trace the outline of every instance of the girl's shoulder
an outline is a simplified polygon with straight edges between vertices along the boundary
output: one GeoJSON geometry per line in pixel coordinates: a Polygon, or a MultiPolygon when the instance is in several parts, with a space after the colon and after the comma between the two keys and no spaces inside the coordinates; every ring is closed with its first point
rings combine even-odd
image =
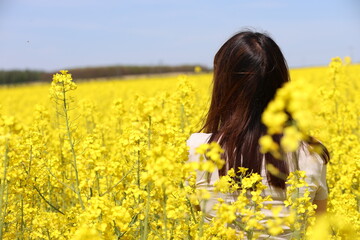
{"type": "Polygon", "coordinates": [[[320,154],[315,151],[312,146],[306,143],[302,143],[299,148],[298,151],[298,153],[299,167],[304,169],[311,168],[314,170],[314,168],[321,168],[326,164],[324,160],[321,156],[320,154]]]}
{"type": "Polygon", "coordinates": [[[197,147],[203,144],[207,143],[212,134],[210,133],[194,133],[188,138],[187,143],[187,145],[190,147],[197,147]]]}
{"type": "Polygon", "coordinates": [[[196,153],[196,148],[203,144],[207,143],[211,135],[212,134],[204,133],[194,133],[188,138],[187,143],[188,148],[189,146],[189,157],[188,162],[194,162],[199,161],[199,154],[196,153]]]}
{"type": "Polygon", "coordinates": [[[326,180],[326,173],[327,169],[325,160],[322,158],[321,154],[317,153],[310,145],[306,144],[302,144],[298,152],[298,167],[300,171],[305,171],[306,176],[305,181],[307,182],[310,193],[311,200],[322,200],[327,199],[328,195],[328,190],[326,180]]]}

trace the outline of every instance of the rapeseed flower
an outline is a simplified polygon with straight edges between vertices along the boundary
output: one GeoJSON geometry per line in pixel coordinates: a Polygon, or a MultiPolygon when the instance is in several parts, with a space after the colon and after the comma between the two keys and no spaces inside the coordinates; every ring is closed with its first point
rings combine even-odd
{"type": "MultiPolygon", "coordinates": [[[[216,217],[209,221],[199,207],[202,202],[210,200],[213,192],[196,189],[196,171],[206,171],[210,174],[223,166],[222,149],[214,143],[201,147],[198,154],[203,156],[199,163],[187,164],[188,150],[185,143],[190,134],[198,130],[208,105],[209,91],[211,76],[203,74],[132,81],[114,81],[74,83],[70,73],[65,71],[55,74],[50,88],[51,102],[48,97],[48,85],[39,85],[10,88],[0,88],[1,103],[0,116],[0,151],[2,155],[0,167],[0,239],[81,239],[85,238],[108,239],[237,239],[256,238],[260,234],[281,235],[281,225],[288,225],[294,232],[294,239],[357,239],[360,228],[358,196],[360,191],[359,177],[360,167],[359,126],[360,104],[359,65],[350,64],[350,59],[334,58],[327,68],[311,68],[291,71],[292,81],[284,86],[269,105],[262,118],[269,131],[260,141],[262,153],[269,152],[281,159],[281,152],[293,152],[301,141],[306,141],[309,135],[321,141],[330,151],[331,159],[327,167],[327,179],[329,190],[328,211],[333,217],[323,218],[314,223],[315,206],[310,202],[305,179],[307,173],[292,173],[287,183],[288,197],[286,203],[291,211],[287,218],[279,218],[279,209],[267,206],[273,213],[273,219],[265,219],[260,210],[269,199],[260,193],[264,188],[258,175],[246,175],[246,169],[233,169],[215,184],[214,192],[238,194],[234,202],[230,203],[220,198],[216,217]],[[274,140],[276,133],[284,136],[278,145],[274,140]],[[235,179],[235,171],[240,171],[241,178],[235,179]]],[[[266,168],[272,173],[280,173],[270,165],[266,168]]]]}

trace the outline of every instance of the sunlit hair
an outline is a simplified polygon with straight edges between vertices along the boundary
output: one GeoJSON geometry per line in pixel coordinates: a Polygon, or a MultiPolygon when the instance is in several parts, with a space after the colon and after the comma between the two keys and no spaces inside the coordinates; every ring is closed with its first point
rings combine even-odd
{"type": "MultiPolygon", "coordinates": [[[[212,97],[210,107],[202,131],[213,133],[209,141],[218,141],[225,151],[225,155],[226,165],[218,171],[220,176],[226,175],[227,171],[232,168],[236,170],[240,167],[245,167],[252,171],[260,174],[264,155],[260,153],[258,141],[260,137],[266,133],[266,127],[261,121],[261,116],[267,105],[274,97],[277,89],[283,86],[284,83],[289,81],[289,73],[286,61],[279,47],[268,35],[261,33],[248,31],[244,31],[236,34],[226,41],[216,54],[214,60],[214,72],[212,97]]],[[[265,154],[265,163],[271,163],[287,176],[289,173],[289,168],[286,161],[279,161],[269,154],[265,154]]],[[[285,188],[285,181],[273,175],[267,173],[267,178],[270,185],[285,188]]],[[[275,141],[279,142],[281,136],[275,136],[275,141]]]]}

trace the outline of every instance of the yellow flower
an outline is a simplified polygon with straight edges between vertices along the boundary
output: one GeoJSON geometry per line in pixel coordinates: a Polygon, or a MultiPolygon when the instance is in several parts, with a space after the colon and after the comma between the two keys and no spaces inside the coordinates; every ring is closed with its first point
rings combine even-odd
{"type": "Polygon", "coordinates": [[[293,152],[297,150],[302,139],[302,135],[295,126],[289,126],[284,129],[284,135],[281,140],[281,145],[285,152],[293,152]]]}
{"type": "Polygon", "coordinates": [[[84,225],[82,225],[75,233],[74,238],[73,236],[72,240],[99,240],[104,238],[93,228],[90,228],[84,225]]]}
{"type": "MultiPolygon", "coordinates": [[[[314,215],[316,206],[312,204],[306,181],[306,172],[290,173],[286,184],[287,198],[284,203],[289,216],[282,217],[283,212],[263,202],[271,200],[261,192],[266,188],[259,176],[252,176],[243,168],[230,170],[227,176],[220,179],[210,191],[202,191],[196,186],[200,173],[208,178],[223,166],[222,149],[214,143],[205,145],[197,152],[201,161],[186,163],[189,152],[185,142],[191,134],[199,129],[208,105],[211,74],[195,74],[190,76],[145,78],[134,81],[114,80],[74,83],[70,74],[65,70],[54,75],[50,91],[52,98],[57,104],[50,105],[46,84],[0,88],[0,150],[2,157],[0,164],[0,226],[4,239],[231,239],[245,239],[248,235],[243,231],[253,232],[253,239],[264,234],[281,234],[282,226],[287,225],[298,239],[359,239],[360,225],[358,205],[360,161],[359,127],[360,105],[359,84],[360,64],[350,64],[350,60],[334,58],[328,67],[323,67],[291,70],[291,81],[278,90],[274,99],[268,106],[261,118],[268,131],[261,140],[263,153],[268,152],[281,159],[279,152],[296,150],[298,142],[312,136],[320,140],[330,152],[331,160],[327,165],[328,203],[327,211],[333,215],[315,221],[314,215]],[[234,195],[234,203],[227,198],[218,200],[215,216],[210,221],[203,204],[223,195],[212,190],[234,195]],[[285,135],[278,146],[272,139],[274,134],[285,135]],[[265,217],[263,213],[264,207],[272,212],[274,217],[265,217]],[[76,94],[77,102],[73,101],[71,94],[76,94]],[[243,179],[243,186],[238,186],[243,179]]],[[[268,170],[283,177],[279,171],[269,164],[268,170]]],[[[313,146],[315,153],[322,154],[322,148],[313,146]]]]}
{"type": "Polygon", "coordinates": [[[278,144],[274,142],[271,136],[269,135],[265,135],[261,137],[260,136],[259,142],[260,146],[260,150],[262,153],[271,152],[277,152],[279,148],[278,144]]]}
{"type": "Polygon", "coordinates": [[[255,173],[254,173],[249,176],[250,177],[243,178],[241,184],[243,188],[248,189],[252,188],[255,185],[259,182],[261,182],[262,178],[259,174],[255,173]]]}

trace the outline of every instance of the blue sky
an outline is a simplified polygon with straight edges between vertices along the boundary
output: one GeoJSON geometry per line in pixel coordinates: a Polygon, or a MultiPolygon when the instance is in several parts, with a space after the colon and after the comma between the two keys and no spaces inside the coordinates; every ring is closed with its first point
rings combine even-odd
{"type": "Polygon", "coordinates": [[[354,62],[360,62],[360,0],[245,0],[184,0],[180,1],[166,0],[105,0],[101,1],[89,0],[0,0],[0,69],[33,69],[54,71],[67,68],[124,64],[139,65],[153,65],[200,64],[211,66],[214,55],[221,45],[235,32],[248,28],[269,33],[282,49],[290,67],[325,65],[335,56],[351,56],[354,62]]]}

